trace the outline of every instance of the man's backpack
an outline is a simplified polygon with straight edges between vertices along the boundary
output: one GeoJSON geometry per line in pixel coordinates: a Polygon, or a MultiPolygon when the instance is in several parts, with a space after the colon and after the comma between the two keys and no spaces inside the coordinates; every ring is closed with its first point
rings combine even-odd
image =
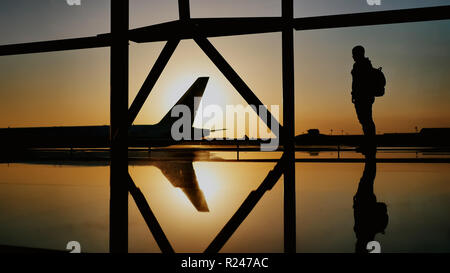
{"type": "Polygon", "coordinates": [[[380,97],[384,95],[385,94],[385,90],[386,80],[384,73],[382,71],[382,67],[378,68],[373,68],[372,77],[373,83],[373,95],[376,97],[380,97]]]}

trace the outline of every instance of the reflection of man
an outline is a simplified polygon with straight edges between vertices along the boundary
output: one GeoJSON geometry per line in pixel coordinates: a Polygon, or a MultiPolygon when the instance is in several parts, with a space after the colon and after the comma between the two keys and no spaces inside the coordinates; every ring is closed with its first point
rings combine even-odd
{"type": "Polygon", "coordinates": [[[365,55],[365,49],[360,45],[353,48],[352,52],[355,63],[351,72],[352,76],[352,102],[354,103],[357,116],[360,123],[361,123],[364,134],[364,141],[359,149],[365,154],[372,154],[376,152],[375,137],[376,130],[372,115],[372,108],[375,98],[372,92],[373,87],[371,81],[372,65],[370,60],[365,55]]]}
{"type": "Polygon", "coordinates": [[[366,253],[368,252],[366,248],[368,242],[373,241],[377,233],[383,233],[388,223],[387,207],[385,203],[377,202],[377,200],[373,190],[375,175],[376,177],[376,161],[372,158],[366,158],[365,167],[358,186],[358,189],[353,199],[354,219],[355,223],[354,230],[357,240],[355,248],[355,252],[360,253],[366,253]]]}

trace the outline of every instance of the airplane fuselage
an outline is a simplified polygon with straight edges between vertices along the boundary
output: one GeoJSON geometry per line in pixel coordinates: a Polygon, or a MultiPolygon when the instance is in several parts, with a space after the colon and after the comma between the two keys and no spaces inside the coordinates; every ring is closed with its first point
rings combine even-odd
{"type": "MultiPolygon", "coordinates": [[[[16,128],[8,128],[0,129],[0,148],[4,149],[29,148],[105,148],[110,147],[110,126],[106,125],[102,126],[74,126],[52,127],[16,128]]],[[[128,147],[145,147],[166,146],[179,143],[178,135],[175,140],[172,136],[172,127],[179,119],[178,115],[173,116],[172,111],[177,106],[183,106],[188,108],[188,113],[184,117],[189,123],[189,127],[183,122],[182,130],[189,130],[189,134],[190,138],[185,140],[191,140],[195,136],[200,138],[209,135],[210,130],[204,129],[194,128],[193,124],[199,103],[195,104],[195,98],[200,98],[203,96],[209,77],[199,77],[169,111],[165,115],[158,124],[150,125],[134,125],[129,128],[128,133],[128,147]]]]}
{"type": "MultiPolygon", "coordinates": [[[[105,125],[103,126],[75,126],[53,127],[15,128],[8,128],[0,129],[0,146],[8,148],[105,148],[110,146],[110,126],[105,125]]],[[[166,146],[178,143],[180,142],[172,139],[170,128],[157,124],[153,125],[134,125],[130,127],[128,137],[128,143],[129,147],[147,147],[166,146]]],[[[205,130],[194,128],[190,128],[193,130],[202,130],[205,134],[205,130]]]]}

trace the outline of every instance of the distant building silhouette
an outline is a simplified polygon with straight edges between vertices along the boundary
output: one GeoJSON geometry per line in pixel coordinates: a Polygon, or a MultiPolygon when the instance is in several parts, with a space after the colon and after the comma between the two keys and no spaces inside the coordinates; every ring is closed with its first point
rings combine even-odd
{"type": "Polygon", "coordinates": [[[424,136],[430,136],[441,137],[446,136],[450,137],[450,128],[423,128],[420,130],[420,134],[424,136]]]}
{"type": "Polygon", "coordinates": [[[319,129],[310,129],[306,132],[308,132],[308,135],[312,136],[316,136],[320,135],[320,133],[319,129]]]}

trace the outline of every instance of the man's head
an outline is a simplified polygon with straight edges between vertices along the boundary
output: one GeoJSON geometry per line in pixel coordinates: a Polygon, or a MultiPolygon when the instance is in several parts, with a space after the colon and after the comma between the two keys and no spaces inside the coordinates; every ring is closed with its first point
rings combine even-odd
{"type": "Polygon", "coordinates": [[[359,45],[357,46],[356,46],[352,49],[352,53],[354,61],[357,62],[364,59],[365,57],[365,50],[363,46],[359,45]]]}

